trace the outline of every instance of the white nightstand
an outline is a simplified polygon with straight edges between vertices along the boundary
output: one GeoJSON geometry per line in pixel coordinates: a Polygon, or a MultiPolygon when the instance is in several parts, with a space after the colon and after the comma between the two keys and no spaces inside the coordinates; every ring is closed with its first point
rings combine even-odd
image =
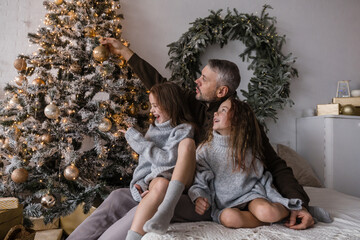
{"type": "Polygon", "coordinates": [[[298,153],[308,161],[319,178],[323,182],[325,187],[332,188],[344,193],[360,197],[360,116],[331,115],[320,116],[300,118],[296,120],[296,149],[298,153]]]}

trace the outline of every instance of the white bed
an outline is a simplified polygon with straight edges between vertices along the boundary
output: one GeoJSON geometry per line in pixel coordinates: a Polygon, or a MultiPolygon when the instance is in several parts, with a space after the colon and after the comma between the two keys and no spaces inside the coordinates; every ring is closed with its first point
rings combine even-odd
{"type": "Polygon", "coordinates": [[[171,225],[166,235],[160,235],[153,233],[146,234],[142,239],[146,240],[175,239],[200,239],[213,240],[217,239],[232,240],[249,240],[268,239],[275,240],[279,239],[304,240],[329,240],[356,239],[360,240],[360,198],[350,196],[328,188],[322,188],[323,184],[319,179],[307,161],[295,151],[289,147],[281,144],[273,145],[274,149],[281,158],[285,160],[288,166],[292,168],[295,177],[304,188],[310,198],[310,206],[318,206],[323,208],[329,212],[334,221],[330,224],[324,223],[318,223],[312,228],[305,230],[292,230],[280,224],[274,224],[270,226],[264,226],[251,229],[228,229],[219,224],[212,222],[184,223],[175,223],[171,225]]]}
{"type": "Polygon", "coordinates": [[[270,226],[264,226],[251,229],[228,229],[219,224],[212,222],[182,223],[175,223],[171,225],[168,231],[165,235],[160,235],[153,233],[146,234],[142,239],[147,240],[182,239],[200,239],[213,240],[217,239],[232,240],[248,240],[269,239],[274,240],[278,239],[315,240],[321,240],[325,239],[338,240],[360,239],[360,198],[353,197],[328,188],[304,187],[311,200],[310,203],[311,206],[319,206],[327,210],[331,215],[334,221],[331,223],[318,223],[312,228],[305,230],[292,230],[280,224],[274,224],[270,226]]]}

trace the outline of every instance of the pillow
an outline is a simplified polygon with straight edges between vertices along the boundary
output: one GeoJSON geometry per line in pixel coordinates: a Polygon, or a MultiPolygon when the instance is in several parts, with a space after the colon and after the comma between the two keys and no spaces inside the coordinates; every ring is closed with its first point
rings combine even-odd
{"type": "Polygon", "coordinates": [[[288,166],[292,168],[295,177],[299,183],[299,184],[303,186],[318,187],[323,187],[320,181],[316,176],[309,163],[297,153],[297,152],[290,148],[284,145],[278,143],[277,148],[277,152],[280,158],[281,158],[285,161],[288,166]]]}

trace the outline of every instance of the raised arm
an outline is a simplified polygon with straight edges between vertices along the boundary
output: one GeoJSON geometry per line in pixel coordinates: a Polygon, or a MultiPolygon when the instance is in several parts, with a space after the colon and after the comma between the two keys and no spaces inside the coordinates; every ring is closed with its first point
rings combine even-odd
{"type": "Polygon", "coordinates": [[[119,40],[112,38],[101,38],[99,42],[108,48],[112,54],[119,55],[123,56],[128,63],[136,74],[142,81],[147,89],[150,89],[153,85],[167,81],[166,78],[162,77],[160,73],[152,66],[147,62],[141,58],[130,49],[122,44],[119,40]]]}

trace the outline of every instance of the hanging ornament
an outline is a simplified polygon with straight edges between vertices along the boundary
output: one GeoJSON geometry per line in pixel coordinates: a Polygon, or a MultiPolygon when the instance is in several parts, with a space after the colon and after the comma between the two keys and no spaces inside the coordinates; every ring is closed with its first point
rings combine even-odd
{"type": "Polygon", "coordinates": [[[32,83],[33,85],[38,86],[45,85],[45,83],[41,78],[37,78],[33,80],[32,83]]]}
{"type": "Polygon", "coordinates": [[[97,61],[102,62],[108,59],[109,55],[109,51],[108,50],[105,46],[101,45],[97,47],[93,50],[93,58],[97,61]]]}
{"type": "Polygon", "coordinates": [[[64,171],[64,176],[67,180],[72,181],[77,179],[79,175],[79,170],[74,164],[70,164],[72,165],[67,166],[64,171]]]}
{"type": "Polygon", "coordinates": [[[22,75],[17,75],[19,76],[16,76],[14,80],[17,85],[22,86],[23,82],[27,81],[27,78],[26,77],[22,75]]]}
{"type": "Polygon", "coordinates": [[[133,115],[137,114],[138,110],[136,106],[135,106],[133,102],[129,107],[129,112],[132,116],[133,115]]]}
{"type": "Polygon", "coordinates": [[[57,5],[61,5],[63,2],[63,0],[54,0],[54,3],[57,5]]]}
{"type": "Polygon", "coordinates": [[[17,168],[19,169],[16,169],[12,172],[11,177],[12,181],[14,181],[16,183],[22,183],[27,181],[28,177],[28,171],[26,169],[22,168],[17,168]]]}
{"type": "Polygon", "coordinates": [[[19,71],[25,70],[27,66],[25,59],[19,58],[20,59],[16,59],[14,62],[14,67],[19,71]]]}
{"type": "Polygon", "coordinates": [[[45,194],[41,199],[41,205],[46,208],[50,208],[54,206],[56,202],[56,200],[54,196],[50,194],[45,194]]]}
{"type": "Polygon", "coordinates": [[[94,28],[90,27],[86,27],[85,30],[85,37],[95,38],[94,37],[96,36],[96,32],[94,28]]]}
{"type": "Polygon", "coordinates": [[[111,120],[107,119],[108,118],[103,118],[101,122],[98,127],[100,131],[105,132],[109,131],[111,129],[112,125],[111,120]]]}
{"type": "Polygon", "coordinates": [[[355,113],[355,109],[353,105],[349,104],[343,106],[342,105],[341,114],[346,115],[353,115],[355,113]]]}
{"type": "Polygon", "coordinates": [[[75,73],[81,73],[82,69],[80,65],[77,63],[73,63],[75,64],[70,65],[70,70],[75,73]]]}
{"type": "Polygon", "coordinates": [[[46,117],[50,119],[54,119],[58,118],[60,114],[60,110],[59,109],[55,104],[51,103],[52,104],[47,105],[44,110],[44,113],[46,117]]]}
{"type": "Polygon", "coordinates": [[[47,134],[43,134],[40,138],[40,139],[42,143],[47,144],[51,142],[51,135],[46,133],[47,134]]]}
{"type": "Polygon", "coordinates": [[[146,102],[141,104],[141,109],[143,110],[147,110],[149,108],[149,104],[146,102]]]}

